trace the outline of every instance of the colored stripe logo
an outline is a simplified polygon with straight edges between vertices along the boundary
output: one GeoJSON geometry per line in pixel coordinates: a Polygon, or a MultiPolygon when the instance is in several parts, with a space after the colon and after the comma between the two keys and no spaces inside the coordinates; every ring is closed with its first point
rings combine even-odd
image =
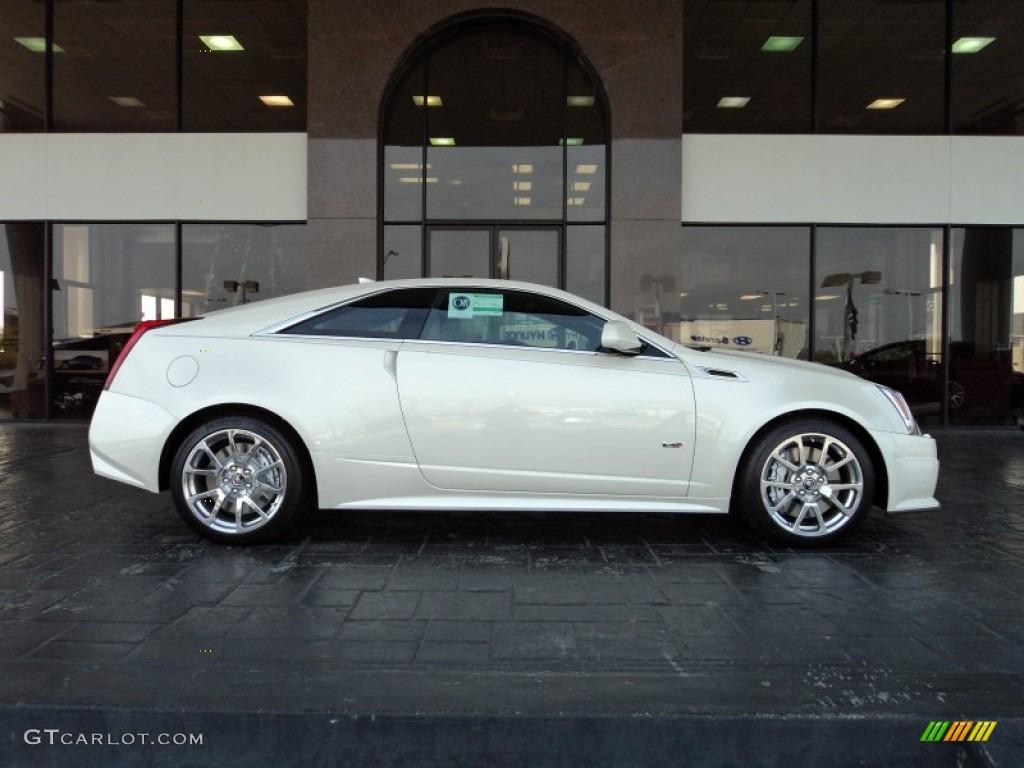
{"type": "Polygon", "coordinates": [[[962,742],[966,741],[979,742],[988,741],[998,721],[931,721],[920,738],[922,742],[935,742],[939,741],[956,742],[962,742]]]}

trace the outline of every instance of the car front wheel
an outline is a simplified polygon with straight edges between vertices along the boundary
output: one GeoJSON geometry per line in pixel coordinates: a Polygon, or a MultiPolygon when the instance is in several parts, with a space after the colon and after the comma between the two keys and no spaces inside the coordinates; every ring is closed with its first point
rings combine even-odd
{"type": "Polygon", "coordinates": [[[762,436],[747,457],[747,463],[740,468],[739,500],[741,513],[748,523],[777,542],[798,546],[814,546],[833,542],[849,534],[862,523],[872,506],[874,494],[874,472],[870,456],[858,437],[841,425],[821,420],[809,420],[783,425],[762,436]]]}
{"type": "Polygon", "coordinates": [[[302,463],[290,439],[272,425],[250,417],[227,417],[210,421],[200,426],[188,435],[177,450],[172,466],[171,488],[176,507],[188,525],[205,537],[223,543],[250,544],[264,541],[281,533],[293,524],[301,511],[305,494],[305,481],[302,463]]]}

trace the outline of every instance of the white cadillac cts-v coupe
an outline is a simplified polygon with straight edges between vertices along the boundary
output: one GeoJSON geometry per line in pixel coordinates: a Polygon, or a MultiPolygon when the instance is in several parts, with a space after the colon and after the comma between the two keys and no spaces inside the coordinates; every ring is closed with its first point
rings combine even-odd
{"type": "Polygon", "coordinates": [[[153,492],[169,489],[184,520],[205,537],[228,543],[254,543],[283,532],[305,508],[607,511],[724,513],[733,508],[751,525],[774,540],[791,545],[832,543],[858,526],[874,504],[890,512],[938,507],[933,497],[938,467],[933,439],[922,435],[901,394],[826,366],[752,354],[684,347],[586,300],[548,287],[507,281],[440,279],[366,283],[282,297],[193,318],[141,324],[112,367],[88,434],[96,473],[153,492]]]}

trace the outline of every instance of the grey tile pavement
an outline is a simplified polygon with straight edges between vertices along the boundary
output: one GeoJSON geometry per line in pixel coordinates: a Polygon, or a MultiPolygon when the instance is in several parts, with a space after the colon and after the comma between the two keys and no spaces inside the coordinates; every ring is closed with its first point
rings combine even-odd
{"type": "Polygon", "coordinates": [[[199,541],[178,519],[166,495],[156,496],[96,478],[90,473],[83,426],[0,425],[0,707],[53,707],[366,712],[627,716],[726,716],[925,718],[1024,718],[1024,434],[1014,431],[939,432],[941,510],[887,517],[877,512],[851,540],[834,549],[797,551],[768,545],[728,518],[608,515],[313,513],[282,541],[245,550],[199,541]]]}

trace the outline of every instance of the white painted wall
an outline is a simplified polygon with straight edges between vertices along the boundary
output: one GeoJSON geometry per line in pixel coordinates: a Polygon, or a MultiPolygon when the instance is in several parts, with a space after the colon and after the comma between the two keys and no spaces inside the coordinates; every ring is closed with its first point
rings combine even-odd
{"type": "Polygon", "coordinates": [[[682,219],[684,223],[772,223],[1024,225],[1024,137],[741,135],[687,135],[682,138],[682,219]]]}
{"type": "Polygon", "coordinates": [[[0,165],[3,181],[0,185],[0,221],[32,219],[102,221],[107,220],[206,220],[229,221],[306,220],[306,133],[256,134],[45,134],[0,136],[0,165]]]}

